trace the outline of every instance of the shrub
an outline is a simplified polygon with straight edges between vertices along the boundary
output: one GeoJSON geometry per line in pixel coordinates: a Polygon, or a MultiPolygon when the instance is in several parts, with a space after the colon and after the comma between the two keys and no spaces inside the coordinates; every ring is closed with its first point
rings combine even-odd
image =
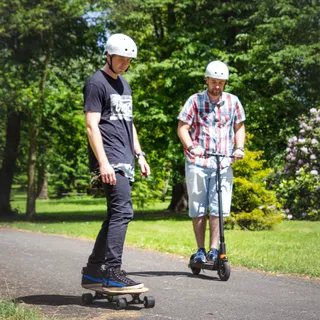
{"type": "Polygon", "coordinates": [[[270,209],[270,207],[262,207],[259,209],[255,209],[250,212],[243,212],[239,213],[236,217],[237,224],[244,230],[262,230],[271,229],[273,225],[282,221],[282,216],[275,212],[271,213],[266,211],[275,211],[274,208],[270,209]]]}
{"type": "Polygon", "coordinates": [[[132,192],[133,203],[137,204],[138,208],[143,208],[147,206],[152,200],[156,199],[160,199],[162,194],[162,190],[159,188],[159,184],[157,180],[152,176],[151,176],[147,179],[143,178],[139,173],[135,175],[135,181],[133,185],[132,192]]]}
{"type": "Polygon", "coordinates": [[[260,159],[262,155],[262,151],[250,151],[246,150],[246,155],[244,159],[240,160],[233,164],[234,176],[234,188],[232,202],[232,214],[235,218],[236,222],[242,229],[253,230],[261,230],[270,229],[273,225],[282,221],[283,217],[279,209],[280,205],[277,200],[275,192],[271,190],[267,190],[265,180],[272,170],[270,169],[264,169],[265,161],[260,159]]]}
{"type": "Polygon", "coordinates": [[[308,116],[302,115],[299,121],[300,129],[298,137],[295,136],[289,139],[286,151],[284,168],[270,178],[271,186],[277,193],[278,197],[284,208],[287,215],[291,215],[298,219],[320,219],[320,211],[319,207],[320,199],[320,179],[319,175],[320,171],[320,109],[311,108],[308,116]]]}

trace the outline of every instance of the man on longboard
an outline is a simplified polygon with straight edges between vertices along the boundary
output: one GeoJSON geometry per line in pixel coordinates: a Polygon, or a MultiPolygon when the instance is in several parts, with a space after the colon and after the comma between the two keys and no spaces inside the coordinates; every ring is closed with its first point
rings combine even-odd
{"type": "Polygon", "coordinates": [[[121,75],[127,71],[133,58],[137,58],[137,48],[135,42],[125,34],[115,34],[110,36],[106,44],[104,53],[106,56],[107,62],[104,67],[93,74],[86,82],[83,90],[84,96],[84,106],[86,127],[89,143],[89,157],[90,169],[95,179],[101,181],[107,201],[107,216],[96,239],[92,253],[89,257],[87,265],[82,271],[82,286],[89,289],[104,288],[114,291],[123,291],[143,288],[144,285],[127,277],[125,271],[121,270],[124,243],[128,224],[133,219],[133,212],[131,194],[131,189],[134,178],[134,158],[137,158],[140,169],[142,175],[150,175],[150,169],[140,145],[133,121],[131,88],[128,83],[121,75]]]}

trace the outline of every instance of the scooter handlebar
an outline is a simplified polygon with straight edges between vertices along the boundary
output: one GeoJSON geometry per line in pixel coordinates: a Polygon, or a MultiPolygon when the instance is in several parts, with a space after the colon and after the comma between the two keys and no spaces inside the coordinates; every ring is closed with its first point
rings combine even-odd
{"type": "Polygon", "coordinates": [[[223,157],[227,157],[235,159],[242,159],[243,157],[244,156],[238,157],[240,156],[228,155],[219,153],[211,152],[206,152],[205,151],[204,156],[212,157],[211,156],[217,157],[221,158],[219,157],[225,158],[223,157]]]}

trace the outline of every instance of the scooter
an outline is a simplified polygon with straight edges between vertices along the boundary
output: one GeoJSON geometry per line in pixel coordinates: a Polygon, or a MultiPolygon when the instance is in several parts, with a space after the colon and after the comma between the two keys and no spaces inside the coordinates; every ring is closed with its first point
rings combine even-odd
{"type": "Polygon", "coordinates": [[[218,202],[219,220],[220,242],[218,258],[213,262],[208,261],[204,263],[196,263],[193,261],[195,254],[192,254],[188,265],[194,275],[199,275],[202,269],[213,270],[218,271],[218,275],[220,280],[224,281],[228,280],[230,276],[231,270],[226,253],[226,247],[224,233],[224,223],[222,209],[222,198],[221,181],[220,166],[222,159],[226,157],[234,158],[236,157],[217,153],[206,153],[207,156],[213,156],[216,158],[217,166],[217,184],[218,202]]]}

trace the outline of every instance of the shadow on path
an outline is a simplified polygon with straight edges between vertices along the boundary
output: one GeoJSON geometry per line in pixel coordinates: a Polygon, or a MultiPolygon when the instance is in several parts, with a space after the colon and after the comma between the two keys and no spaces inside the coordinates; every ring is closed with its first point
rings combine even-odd
{"type": "MultiPolygon", "coordinates": [[[[138,272],[127,272],[128,275],[135,275],[143,277],[156,277],[167,276],[171,276],[175,277],[180,276],[195,278],[199,278],[204,280],[215,281],[220,281],[219,277],[217,276],[213,276],[216,274],[211,271],[208,271],[209,275],[204,274],[194,275],[190,272],[184,272],[164,271],[140,271],[138,272]]],[[[213,271],[213,272],[217,272],[215,271],[213,271]]]]}
{"type": "MultiPolygon", "coordinates": [[[[116,310],[116,304],[109,302],[105,299],[94,300],[94,302],[88,305],[82,303],[81,296],[56,295],[33,295],[29,296],[18,297],[14,300],[21,303],[21,302],[32,305],[45,306],[69,306],[67,309],[69,314],[78,314],[70,306],[78,307],[77,306],[93,308],[101,308],[113,310],[116,310]]],[[[143,307],[136,305],[128,305],[127,310],[139,310],[143,307]]]]}

